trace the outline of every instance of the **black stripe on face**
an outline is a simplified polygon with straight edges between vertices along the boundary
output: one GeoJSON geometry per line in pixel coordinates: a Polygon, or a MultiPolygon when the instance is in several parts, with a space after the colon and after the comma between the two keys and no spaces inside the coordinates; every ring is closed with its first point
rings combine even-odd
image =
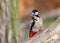
{"type": "Polygon", "coordinates": [[[35,15],[35,16],[41,18],[37,15],[35,15]]]}

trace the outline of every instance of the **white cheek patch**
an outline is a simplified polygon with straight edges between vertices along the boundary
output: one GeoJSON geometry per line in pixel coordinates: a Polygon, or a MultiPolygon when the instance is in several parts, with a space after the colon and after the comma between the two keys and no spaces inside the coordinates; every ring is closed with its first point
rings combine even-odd
{"type": "Polygon", "coordinates": [[[38,15],[38,12],[35,12],[35,15],[38,15]]]}

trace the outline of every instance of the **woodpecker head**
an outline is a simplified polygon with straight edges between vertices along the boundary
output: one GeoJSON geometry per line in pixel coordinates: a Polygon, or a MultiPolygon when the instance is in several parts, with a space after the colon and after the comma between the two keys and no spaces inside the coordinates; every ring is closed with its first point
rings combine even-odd
{"type": "Polygon", "coordinates": [[[36,9],[32,10],[32,16],[40,17],[38,15],[38,12],[39,14],[38,10],[34,10],[36,9]]]}

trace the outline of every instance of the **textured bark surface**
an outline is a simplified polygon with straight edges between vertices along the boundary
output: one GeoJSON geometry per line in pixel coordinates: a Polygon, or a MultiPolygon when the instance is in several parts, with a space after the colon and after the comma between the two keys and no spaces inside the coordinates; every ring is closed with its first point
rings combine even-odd
{"type": "Polygon", "coordinates": [[[0,43],[19,43],[20,41],[20,17],[18,13],[18,1],[16,0],[0,0],[0,12],[1,10],[0,15],[0,43]]]}

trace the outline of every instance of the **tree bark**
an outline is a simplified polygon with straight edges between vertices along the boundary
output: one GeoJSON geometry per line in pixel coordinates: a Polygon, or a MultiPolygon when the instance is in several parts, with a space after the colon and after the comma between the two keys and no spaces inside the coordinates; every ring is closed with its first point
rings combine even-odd
{"type": "Polygon", "coordinates": [[[0,15],[1,15],[0,18],[0,43],[16,43],[20,42],[20,33],[19,35],[20,31],[20,15],[18,13],[18,1],[16,0],[0,0],[0,1],[1,14],[0,15]],[[3,17],[1,17],[1,16],[2,16],[3,17]]]}

